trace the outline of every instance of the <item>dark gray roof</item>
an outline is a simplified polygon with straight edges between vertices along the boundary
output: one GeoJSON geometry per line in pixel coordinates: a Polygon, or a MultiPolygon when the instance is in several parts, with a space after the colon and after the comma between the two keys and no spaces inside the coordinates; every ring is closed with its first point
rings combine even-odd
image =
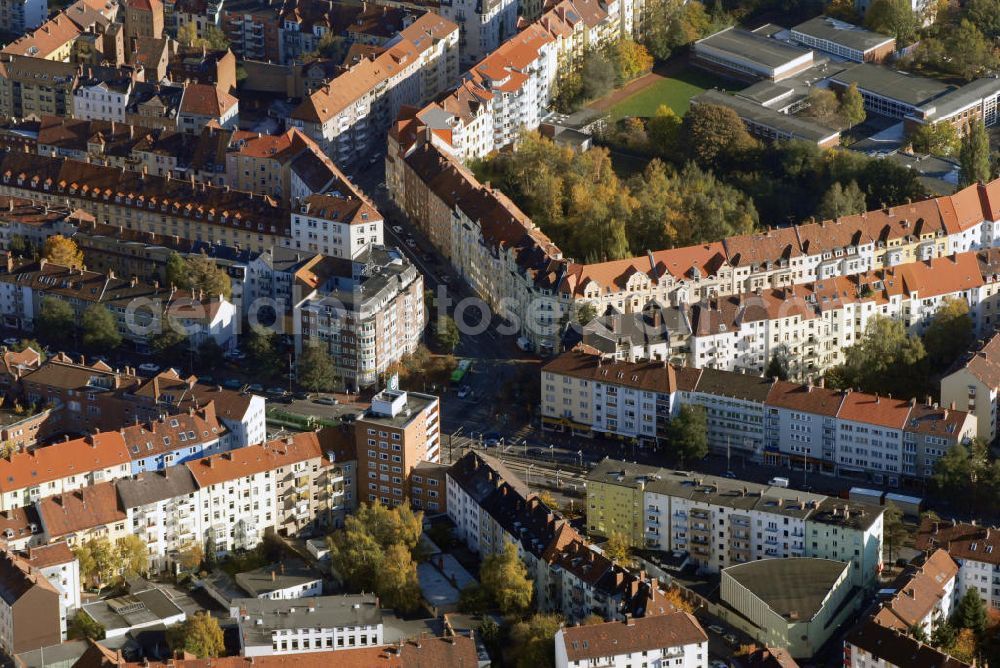
{"type": "Polygon", "coordinates": [[[925,120],[931,121],[948,117],[970,105],[977,103],[983,98],[995,95],[1000,88],[1000,79],[992,78],[982,78],[956,89],[951,90],[945,94],[923,105],[921,109],[925,120]]]}
{"type": "Polygon", "coordinates": [[[322,579],[322,575],[316,570],[310,567],[302,559],[291,559],[280,563],[272,564],[246,572],[236,573],[235,578],[236,584],[247,593],[254,597],[258,597],[282,589],[305,585],[322,579]]]}
{"type": "Polygon", "coordinates": [[[181,465],[166,468],[162,471],[157,471],[141,473],[133,477],[117,481],[116,486],[119,498],[125,508],[133,508],[184,495],[194,493],[197,489],[197,484],[188,467],[181,465]]]}
{"type": "Polygon", "coordinates": [[[781,113],[743,97],[732,95],[716,90],[707,90],[690,101],[694,104],[701,103],[725,106],[734,110],[743,120],[758,125],[771,128],[781,133],[787,133],[796,139],[801,139],[819,143],[827,141],[839,135],[839,130],[828,128],[807,119],[781,113]]]}
{"type": "Polygon", "coordinates": [[[705,368],[700,375],[696,389],[698,392],[755,402],[763,404],[767,400],[773,383],[771,379],[756,376],[749,374],[741,374],[709,368],[705,368]]]}
{"type": "Polygon", "coordinates": [[[969,665],[939,651],[931,646],[918,641],[899,630],[882,626],[872,619],[868,619],[857,626],[846,635],[845,642],[871,653],[875,657],[884,660],[886,665],[903,666],[918,668],[968,668],[969,665]]]}
{"type": "Polygon", "coordinates": [[[236,599],[231,602],[231,606],[239,610],[241,629],[245,645],[250,646],[266,645],[271,646],[273,631],[286,629],[325,628],[340,628],[348,626],[376,626],[384,621],[382,611],[377,605],[378,599],[374,594],[315,597],[295,600],[236,599]]]}
{"type": "Polygon", "coordinates": [[[796,26],[791,29],[793,40],[796,32],[816,38],[839,44],[848,48],[864,52],[884,45],[893,40],[893,37],[874,32],[858,26],[825,16],[818,16],[796,26]]]}
{"type": "Polygon", "coordinates": [[[459,486],[480,505],[492,493],[496,491],[500,481],[504,481],[524,497],[529,496],[529,488],[506,465],[493,457],[484,453],[470,451],[465,454],[450,467],[448,476],[454,479],[459,486]]]}
{"type": "Polygon", "coordinates": [[[89,616],[109,630],[145,626],[177,616],[183,612],[164,592],[156,588],[146,590],[111,599],[107,599],[84,605],[83,608],[89,616]]]}
{"type": "Polygon", "coordinates": [[[849,563],[827,559],[809,558],[775,558],[749,562],[728,567],[723,572],[741,585],[762,601],[774,612],[791,621],[807,621],[813,618],[822,608],[824,602],[836,583],[850,567],[849,563]]]}
{"type": "Polygon", "coordinates": [[[951,88],[937,81],[923,77],[910,75],[885,67],[868,63],[859,63],[836,74],[831,79],[846,86],[856,82],[858,88],[880,96],[893,99],[914,107],[919,107],[947,93],[951,88]]]}
{"type": "Polygon", "coordinates": [[[778,68],[808,53],[810,51],[794,46],[738,28],[728,28],[695,42],[695,51],[701,46],[706,46],[716,50],[729,53],[744,60],[749,60],[769,68],[778,68]]]}

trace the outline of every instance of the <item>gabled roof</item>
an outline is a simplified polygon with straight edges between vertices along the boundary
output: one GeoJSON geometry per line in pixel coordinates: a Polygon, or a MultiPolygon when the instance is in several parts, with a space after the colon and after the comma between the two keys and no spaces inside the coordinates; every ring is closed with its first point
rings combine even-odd
{"type": "Polygon", "coordinates": [[[293,463],[323,457],[315,432],[305,432],[286,439],[276,440],[265,444],[253,445],[186,463],[200,488],[260,473],[293,463]]]}
{"type": "Polygon", "coordinates": [[[8,492],[32,487],[73,475],[82,476],[90,472],[126,464],[130,461],[123,437],[118,431],[98,433],[98,434],[12,454],[7,458],[0,458],[0,492],[8,492]]]}
{"type": "Polygon", "coordinates": [[[67,493],[44,498],[37,502],[38,512],[45,531],[49,538],[58,538],[74,533],[125,521],[127,517],[125,510],[120,506],[114,482],[105,482],[89,486],[67,493]]]}
{"type": "Polygon", "coordinates": [[[694,644],[707,643],[708,637],[694,616],[685,611],[638,618],[631,618],[624,622],[613,621],[600,624],[585,625],[563,628],[561,641],[570,662],[599,659],[604,657],[624,655],[657,649],[681,647],[694,644]]]}

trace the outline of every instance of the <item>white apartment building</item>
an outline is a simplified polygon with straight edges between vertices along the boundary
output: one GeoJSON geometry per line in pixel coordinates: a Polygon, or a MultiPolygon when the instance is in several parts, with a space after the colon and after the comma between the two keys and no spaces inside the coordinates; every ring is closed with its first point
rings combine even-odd
{"type": "Polygon", "coordinates": [[[131,461],[122,434],[115,432],[104,432],[27,451],[15,452],[8,458],[0,458],[0,512],[30,505],[43,498],[66,493],[100,483],[131,476],[131,461]]]}
{"type": "Polygon", "coordinates": [[[996,610],[1000,610],[1000,542],[997,528],[964,523],[935,521],[928,519],[921,524],[915,547],[931,554],[938,548],[943,548],[959,566],[954,593],[955,601],[959,600],[971,588],[978,590],[983,601],[996,610]]]}
{"type": "Polygon", "coordinates": [[[60,633],[65,639],[67,631],[67,621],[81,605],[82,583],[80,573],[79,562],[66,542],[62,541],[43,546],[30,547],[24,552],[19,553],[18,557],[28,564],[33,571],[42,575],[60,595],[60,604],[61,620],[60,633]]]}
{"type": "Polygon", "coordinates": [[[47,0],[0,0],[0,28],[5,32],[16,35],[22,35],[35,29],[44,23],[48,14],[48,5],[47,0]]]}
{"type": "Polygon", "coordinates": [[[861,393],[830,390],[823,387],[768,379],[752,374],[674,366],[665,362],[624,362],[573,350],[554,359],[542,369],[542,421],[544,428],[587,436],[598,432],[655,444],[667,435],[668,423],[685,406],[699,406],[705,409],[710,449],[739,454],[767,464],[857,477],[896,487],[907,481],[923,481],[932,475],[935,463],[953,444],[969,442],[976,434],[976,416],[961,410],[861,393]]]}
{"type": "Polygon", "coordinates": [[[383,219],[379,212],[365,200],[351,196],[344,197],[329,195],[310,195],[301,200],[298,210],[291,213],[291,238],[288,245],[315,253],[341,258],[354,259],[370,245],[380,245],[384,244],[383,219]]]}
{"type": "Polygon", "coordinates": [[[461,68],[465,70],[499,48],[505,41],[516,34],[519,3],[513,0],[490,0],[486,2],[479,2],[471,0],[447,0],[440,5],[441,16],[458,25],[460,30],[459,45],[461,68]]]}
{"type": "Polygon", "coordinates": [[[642,665],[652,668],[708,668],[708,636],[693,615],[683,612],[669,613],[617,622],[560,628],[555,637],[555,668],[629,668],[642,665]]]}
{"type": "Polygon", "coordinates": [[[310,652],[341,650],[380,646],[384,644],[384,630],[381,610],[376,595],[351,595],[312,597],[302,600],[235,599],[232,603],[231,612],[237,619],[242,657],[291,655],[310,652]]]}
{"type": "Polygon", "coordinates": [[[267,440],[266,421],[266,402],[264,397],[248,392],[244,393],[223,390],[217,386],[211,386],[196,384],[191,389],[192,394],[202,403],[213,401],[216,407],[216,417],[227,429],[220,441],[221,449],[230,450],[263,443],[267,440]]]}
{"type": "Polygon", "coordinates": [[[736,564],[767,558],[812,557],[851,562],[851,578],[855,585],[871,590],[876,586],[876,576],[881,563],[883,512],[881,507],[847,503],[831,497],[714,476],[683,475],[660,469],[651,477],[644,473],[635,475],[624,461],[605,460],[589,475],[588,479],[633,486],[641,484],[644,501],[643,514],[645,546],[651,549],[686,552],[702,572],[715,573],[736,564]]]}
{"type": "Polygon", "coordinates": [[[121,81],[96,81],[92,83],[81,82],[73,94],[73,107],[72,114],[75,119],[110,121],[125,123],[126,110],[133,82],[128,78],[121,81]]]}
{"type": "Polygon", "coordinates": [[[160,471],[141,473],[132,478],[120,480],[116,486],[119,499],[128,517],[132,533],[140,537],[149,548],[149,568],[155,572],[165,571],[172,564],[178,553],[194,545],[203,546],[202,514],[198,486],[190,470],[185,466],[173,466],[160,471]]]}
{"type": "Polygon", "coordinates": [[[372,153],[403,105],[424,104],[452,84],[458,77],[459,27],[452,22],[429,11],[402,31],[396,40],[388,44],[388,50],[372,59],[363,58],[323,88],[311,94],[290,116],[291,125],[300,129],[320,146],[324,152],[339,165],[350,164],[372,153]],[[429,76],[424,70],[435,72],[429,76]]]}
{"type": "Polygon", "coordinates": [[[895,594],[887,600],[883,600],[873,618],[879,625],[910,633],[913,628],[921,628],[929,639],[939,625],[949,620],[957,603],[956,593],[957,577],[960,567],[949,555],[946,550],[938,548],[906,568],[894,584],[895,594]]]}
{"type": "Polygon", "coordinates": [[[994,334],[977,350],[972,353],[959,368],[941,379],[940,390],[942,403],[955,406],[976,415],[978,436],[988,442],[993,442],[997,433],[997,407],[1000,394],[1000,336],[994,334]]]}

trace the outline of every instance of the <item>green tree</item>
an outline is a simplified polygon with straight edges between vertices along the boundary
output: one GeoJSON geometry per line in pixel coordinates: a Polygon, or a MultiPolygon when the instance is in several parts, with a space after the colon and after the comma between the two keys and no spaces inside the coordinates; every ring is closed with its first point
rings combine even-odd
{"type": "Polygon", "coordinates": [[[183,359],[185,354],[189,351],[191,343],[188,337],[180,333],[167,326],[161,333],[153,337],[149,343],[154,355],[160,363],[170,365],[176,363],[178,359],[183,359]]]}
{"type": "Polygon", "coordinates": [[[318,345],[307,345],[303,349],[298,361],[298,382],[309,391],[332,391],[335,387],[337,379],[336,368],[333,360],[329,353],[322,347],[318,345]]]}
{"type": "Polygon", "coordinates": [[[647,125],[648,142],[653,153],[660,156],[673,156],[678,149],[682,120],[668,105],[659,105],[653,117],[648,120],[647,125]]]}
{"type": "Polygon", "coordinates": [[[863,184],[867,197],[868,210],[892,206],[910,201],[916,201],[927,197],[927,191],[920,183],[915,172],[886,158],[880,158],[873,160],[867,160],[857,178],[859,185],[863,184]]]}
{"type": "Polygon", "coordinates": [[[179,548],[177,555],[177,562],[185,571],[193,571],[199,568],[199,567],[205,559],[205,551],[203,545],[193,540],[186,543],[179,548]]]}
{"type": "Polygon", "coordinates": [[[79,268],[83,266],[84,260],[84,255],[74,240],[57,234],[50,237],[46,238],[43,246],[42,257],[48,262],[64,267],[79,268]]]}
{"type": "Polygon", "coordinates": [[[935,313],[924,335],[923,340],[929,360],[933,368],[944,370],[969,349],[974,341],[974,324],[969,312],[968,302],[961,298],[950,298],[943,301],[935,313]]]}
{"type": "Polygon", "coordinates": [[[978,637],[982,637],[988,622],[988,612],[977,587],[968,587],[959,601],[951,618],[952,625],[959,629],[969,629],[978,637]]]}
{"type": "Polygon", "coordinates": [[[186,289],[188,285],[187,264],[182,256],[175,251],[171,251],[167,258],[165,270],[166,278],[168,285],[172,285],[182,289],[186,289]]]}
{"type": "Polygon", "coordinates": [[[959,661],[969,664],[975,664],[977,652],[977,637],[973,630],[968,628],[962,628],[958,632],[953,642],[947,649],[947,653],[959,661]]]}
{"type": "Polygon", "coordinates": [[[116,569],[121,576],[127,578],[146,573],[149,565],[149,552],[146,543],[138,536],[134,534],[129,534],[116,541],[114,553],[114,557],[116,564],[116,569]]]}
{"type": "Polygon", "coordinates": [[[840,100],[839,114],[846,124],[849,129],[861,123],[866,119],[866,112],[863,98],[859,91],[856,83],[851,83],[848,88],[841,93],[840,100]]]}
{"type": "Polygon", "coordinates": [[[8,249],[10,253],[17,257],[30,257],[34,251],[32,246],[23,235],[12,235],[8,249]]]}
{"type": "MultiPolygon", "coordinates": [[[[714,26],[712,19],[701,2],[694,0],[685,3],[681,0],[653,0],[645,6],[645,21],[644,42],[653,56],[661,60],[667,59],[678,49],[708,34],[714,26]]],[[[727,21],[726,17],[719,20],[727,21]]]]}
{"type": "Polygon", "coordinates": [[[197,27],[194,22],[188,22],[178,28],[177,35],[177,41],[184,46],[193,46],[198,38],[197,35],[197,27]]]}
{"type": "Polygon", "coordinates": [[[480,568],[480,580],[484,589],[503,614],[520,614],[528,610],[532,601],[533,586],[525,565],[518,555],[516,546],[507,542],[502,552],[487,555],[480,568]]]}
{"type": "Polygon", "coordinates": [[[409,551],[405,545],[397,543],[392,545],[387,549],[377,574],[376,589],[379,593],[386,606],[407,613],[414,611],[419,607],[421,595],[415,563],[409,551]]]}
{"type": "Polygon", "coordinates": [[[969,81],[984,75],[995,68],[997,64],[997,58],[995,54],[995,47],[978,28],[975,24],[966,19],[962,19],[957,26],[950,28],[947,40],[947,49],[948,56],[943,62],[945,70],[953,73],[969,81]]]}
{"type": "Polygon", "coordinates": [[[924,391],[926,383],[926,351],[920,339],[907,333],[903,322],[879,316],[870,320],[863,338],[845,351],[845,362],[842,369],[842,381],[849,387],[875,394],[903,397],[920,394],[924,391]]]}
{"type": "Polygon", "coordinates": [[[216,658],[225,655],[224,634],[217,620],[206,612],[199,611],[182,622],[167,629],[167,644],[174,651],[182,651],[190,653],[199,658],[216,658]]]}
{"type": "Polygon", "coordinates": [[[84,312],[81,319],[82,338],[84,346],[92,350],[104,352],[109,352],[117,348],[121,343],[122,339],[115,318],[103,304],[96,303],[89,306],[84,312]]]}
{"type": "Polygon", "coordinates": [[[670,421],[668,431],[669,440],[676,455],[681,464],[703,458],[708,454],[707,425],[706,411],[703,407],[688,404],[682,406],[677,416],[670,421]]]}
{"type": "Polygon", "coordinates": [[[623,532],[617,531],[612,531],[604,547],[604,551],[607,557],[619,564],[624,565],[628,565],[631,561],[630,556],[631,544],[627,536],[623,532]]]}
{"type": "Polygon", "coordinates": [[[105,638],[106,630],[104,626],[95,620],[88,614],[82,610],[78,610],[75,614],[69,621],[67,625],[67,638],[70,640],[102,640],[105,638]]]}
{"type": "Polygon", "coordinates": [[[585,54],[582,71],[583,89],[583,96],[587,99],[598,99],[613,89],[616,79],[615,67],[609,59],[600,51],[596,49],[592,49],[585,54]]]}
{"type": "Polygon", "coordinates": [[[807,115],[815,118],[828,119],[839,113],[839,108],[840,104],[836,94],[831,89],[814,86],[809,90],[806,101],[808,106],[804,112],[807,115]]]}
{"type": "Polygon", "coordinates": [[[84,582],[96,587],[99,595],[102,589],[112,583],[116,574],[116,559],[114,547],[106,537],[91,538],[74,548],[73,552],[79,562],[81,575],[84,582]]]}
{"type": "Polygon", "coordinates": [[[905,0],[874,0],[869,7],[865,15],[865,26],[872,30],[895,37],[899,47],[907,46],[915,41],[920,22],[909,1],[905,0]]]}
{"type": "Polygon", "coordinates": [[[576,313],[576,320],[581,325],[586,325],[596,318],[598,314],[596,306],[591,302],[585,302],[578,307],[576,313]]]}
{"type": "Polygon", "coordinates": [[[491,603],[488,594],[482,586],[476,583],[473,583],[461,588],[458,605],[459,611],[465,614],[480,615],[484,613],[490,609],[491,603]]]}
{"type": "Polygon", "coordinates": [[[966,5],[966,9],[969,20],[991,39],[995,39],[1000,38],[1000,0],[970,0],[966,5]]]}
{"type": "Polygon", "coordinates": [[[443,315],[438,318],[435,338],[438,345],[449,353],[453,353],[460,342],[461,336],[459,329],[455,321],[452,317],[443,315]]]}
{"type": "Polygon", "coordinates": [[[747,131],[743,122],[733,109],[725,106],[708,104],[699,104],[691,107],[684,117],[681,136],[685,138],[687,156],[706,169],[714,168],[719,157],[730,159],[757,146],[757,142],[747,131]]]}
{"type": "Polygon", "coordinates": [[[185,260],[187,283],[187,290],[204,292],[205,296],[213,298],[221,296],[228,300],[232,297],[232,281],[224,269],[218,265],[216,261],[203,254],[189,256],[185,260]]]}
{"type": "Polygon", "coordinates": [[[948,621],[946,620],[939,623],[933,630],[931,636],[931,644],[938,648],[949,648],[953,646],[957,637],[957,629],[948,621]]]}
{"type": "Polygon", "coordinates": [[[790,360],[787,348],[783,346],[775,350],[770,359],[764,374],[765,378],[776,378],[783,381],[788,380],[790,375],[790,360]]]}
{"type": "Polygon", "coordinates": [[[653,59],[644,45],[637,43],[626,36],[615,41],[608,50],[615,68],[619,84],[627,82],[649,71],[653,64],[653,59]]]}
{"type": "Polygon", "coordinates": [[[516,668],[550,668],[555,665],[554,646],[553,640],[562,623],[561,617],[553,614],[536,614],[527,619],[516,623],[510,629],[510,640],[505,649],[504,664],[516,668]]]}
{"type": "Polygon", "coordinates": [[[959,154],[960,170],[960,186],[965,186],[979,182],[985,183],[990,180],[991,174],[989,141],[985,125],[980,118],[971,123],[965,136],[962,140],[959,154]]]}
{"type": "Polygon", "coordinates": [[[886,551],[890,562],[895,561],[895,556],[907,537],[908,533],[903,523],[903,513],[895,503],[888,502],[885,507],[883,518],[883,532],[886,545],[886,551]]]}
{"type": "Polygon", "coordinates": [[[907,633],[913,638],[919,642],[926,644],[930,644],[930,639],[922,626],[918,624],[912,624],[907,629],[907,633]]]}
{"type": "Polygon", "coordinates": [[[251,328],[249,333],[246,337],[242,348],[246,355],[249,368],[258,375],[269,378],[273,377],[280,373],[284,365],[277,350],[276,336],[273,331],[265,328],[251,328]]]}
{"type": "Polygon", "coordinates": [[[221,366],[225,360],[224,351],[220,345],[210,336],[206,336],[198,346],[198,362],[200,370],[214,370],[221,366]]]}
{"type": "Polygon", "coordinates": [[[44,332],[48,340],[57,345],[68,342],[76,330],[76,320],[74,311],[70,304],[56,297],[46,296],[41,299],[38,317],[35,324],[35,330],[44,332]]]}
{"type": "Polygon", "coordinates": [[[824,194],[817,210],[817,217],[821,220],[833,220],[843,216],[857,214],[866,211],[866,197],[859,187],[856,181],[852,180],[845,187],[839,182],[834,182],[824,194]]]}
{"type": "Polygon", "coordinates": [[[942,156],[950,156],[956,154],[960,149],[960,140],[953,124],[946,122],[920,125],[909,137],[914,151],[921,153],[925,153],[942,156]]]}

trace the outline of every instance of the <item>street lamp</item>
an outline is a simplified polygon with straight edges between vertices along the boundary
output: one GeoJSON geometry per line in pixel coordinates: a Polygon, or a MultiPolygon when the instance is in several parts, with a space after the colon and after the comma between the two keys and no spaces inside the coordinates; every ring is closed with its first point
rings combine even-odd
{"type": "Polygon", "coordinates": [[[553,463],[554,463],[554,444],[550,444],[549,446],[550,454],[550,458],[553,463]]]}
{"type": "Polygon", "coordinates": [[[577,451],[578,459],[578,464],[580,468],[584,468],[583,467],[582,461],[583,457],[582,449],[581,449],[577,451]]]}

